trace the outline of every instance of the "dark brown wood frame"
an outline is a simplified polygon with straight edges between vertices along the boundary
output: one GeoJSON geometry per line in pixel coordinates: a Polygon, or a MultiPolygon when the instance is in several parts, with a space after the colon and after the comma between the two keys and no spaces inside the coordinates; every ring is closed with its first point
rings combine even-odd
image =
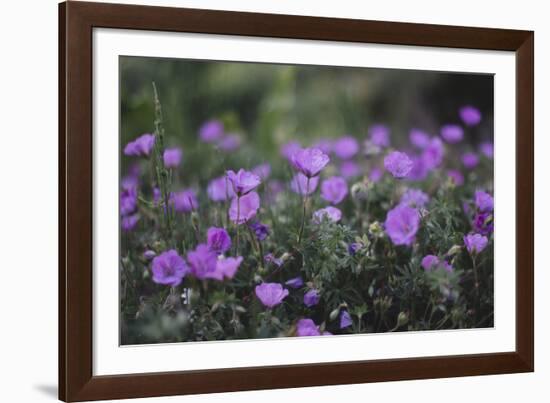
{"type": "Polygon", "coordinates": [[[66,401],[77,401],[295,387],[522,372],[534,371],[534,194],[534,122],[534,32],[525,31],[355,20],[188,9],[78,2],[67,2],[59,5],[59,398],[66,401]],[[517,146],[516,217],[517,224],[516,267],[516,351],[498,353],[297,365],[106,376],[93,376],[92,369],[92,219],[92,30],[97,27],[160,31],[185,32],[389,44],[513,51],[516,55],[516,142],[517,146]]]}

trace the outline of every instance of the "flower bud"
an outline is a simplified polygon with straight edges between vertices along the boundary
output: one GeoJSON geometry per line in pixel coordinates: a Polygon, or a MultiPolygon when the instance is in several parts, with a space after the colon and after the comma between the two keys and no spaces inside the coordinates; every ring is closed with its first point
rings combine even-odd
{"type": "Polygon", "coordinates": [[[381,224],[377,221],[375,221],[369,225],[369,234],[370,234],[375,237],[377,237],[379,238],[384,236],[384,232],[381,224]]]}
{"type": "Polygon", "coordinates": [[[331,321],[335,320],[338,316],[340,312],[340,307],[338,307],[332,311],[329,316],[329,317],[331,321]]]}
{"type": "Polygon", "coordinates": [[[365,183],[361,182],[356,182],[358,183],[353,184],[351,188],[351,194],[353,199],[358,200],[366,200],[368,195],[368,191],[367,186],[365,183]]]}
{"type": "Polygon", "coordinates": [[[460,245],[453,245],[449,250],[447,253],[447,256],[453,256],[461,252],[462,248],[462,246],[460,245]]]}
{"type": "Polygon", "coordinates": [[[407,313],[403,312],[400,312],[397,319],[397,326],[400,327],[408,323],[409,318],[407,313]]]}

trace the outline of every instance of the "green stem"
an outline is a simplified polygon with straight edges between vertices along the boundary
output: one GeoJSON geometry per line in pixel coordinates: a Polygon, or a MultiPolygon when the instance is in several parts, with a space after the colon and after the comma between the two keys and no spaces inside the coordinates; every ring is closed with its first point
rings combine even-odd
{"type": "Polygon", "coordinates": [[[307,211],[307,205],[309,193],[309,186],[310,178],[308,177],[306,182],[306,186],[304,199],[303,204],[303,211],[301,224],[298,239],[298,245],[300,245],[303,233],[305,222],[306,215],[307,211]]]}

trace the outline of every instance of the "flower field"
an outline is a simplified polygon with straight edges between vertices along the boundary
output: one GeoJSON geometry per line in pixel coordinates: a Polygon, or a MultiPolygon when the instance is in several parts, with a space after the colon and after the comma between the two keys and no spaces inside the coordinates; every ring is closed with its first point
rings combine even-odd
{"type": "MultiPolygon", "coordinates": [[[[493,153],[492,104],[477,105],[475,88],[469,96],[446,97],[444,106],[430,109],[430,102],[418,102],[417,112],[408,112],[411,90],[400,87],[401,106],[382,108],[381,114],[362,112],[390,97],[384,86],[391,73],[343,69],[327,74],[322,68],[204,63],[134,59],[121,64],[123,85],[133,88],[121,92],[120,255],[120,303],[122,344],[337,335],[344,334],[493,327],[493,153]],[[307,105],[292,107],[302,98],[323,106],[313,116],[307,105]],[[238,90],[226,91],[212,84],[229,79],[238,90]],[[335,124],[333,111],[348,104],[335,124]],[[338,91],[325,90],[323,84],[333,81],[338,91]],[[257,79],[258,89],[249,83],[257,79]]],[[[431,100],[436,87],[451,85],[453,78],[444,81],[435,73],[424,73],[423,80],[404,71],[399,77],[407,83],[414,79],[431,100]]],[[[481,97],[492,101],[492,92],[481,97]]]]}

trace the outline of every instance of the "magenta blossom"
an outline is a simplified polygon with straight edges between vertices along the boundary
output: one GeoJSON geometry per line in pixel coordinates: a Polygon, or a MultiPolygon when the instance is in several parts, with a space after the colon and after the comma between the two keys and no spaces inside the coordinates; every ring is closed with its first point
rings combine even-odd
{"type": "Polygon", "coordinates": [[[214,278],[217,274],[215,273],[218,259],[216,253],[210,249],[206,244],[198,244],[195,250],[189,251],[186,258],[190,268],[190,272],[195,278],[201,279],[214,278]]]}
{"type": "Polygon", "coordinates": [[[384,158],[384,167],[396,178],[403,178],[407,176],[410,172],[413,167],[413,161],[409,158],[407,154],[397,151],[393,151],[384,158]]]}
{"type": "Polygon", "coordinates": [[[452,124],[448,124],[441,127],[440,132],[441,136],[446,142],[451,143],[457,143],[462,141],[464,135],[463,128],[458,125],[452,124]]]}
{"type": "Polygon", "coordinates": [[[255,217],[260,206],[260,199],[259,195],[255,192],[251,192],[241,197],[235,197],[232,201],[229,210],[229,216],[232,222],[240,225],[247,222],[251,219],[255,217]]]}
{"type": "Polygon", "coordinates": [[[221,139],[224,133],[224,129],[223,124],[219,121],[215,120],[211,120],[206,122],[200,127],[199,132],[199,136],[200,140],[204,142],[209,143],[215,142],[221,139]]]}
{"type": "Polygon", "coordinates": [[[170,200],[174,207],[177,212],[187,213],[198,209],[199,205],[196,195],[195,191],[191,189],[187,189],[180,192],[175,193],[171,195],[170,200]]]}
{"type": "Polygon", "coordinates": [[[429,170],[425,163],[425,160],[420,156],[413,156],[412,159],[413,165],[411,170],[407,176],[407,179],[411,181],[420,181],[424,180],[428,176],[429,170]]]}
{"type": "Polygon", "coordinates": [[[329,139],[320,139],[314,144],[313,148],[317,148],[319,149],[326,154],[328,154],[333,151],[333,142],[329,139]]]}
{"type": "Polygon", "coordinates": [[[321,187],[321,197],[325,200],[332,204],[338,204],[344,200],[348,193],[348,187],[347,183],[344,178],[335,176],[333,176],[323,181],[321,187]]]}
{"type": "Polygon", "coordinates": [[[269,236],[270,232],[269,226],[260,222],[256,222],[251,224],[250,223],[250,227],[254,233],[257,240],[262,241],[266,239],[269,236]]]}
{"type": "Polygon", "coordinates": [[[430,138],[428,134],[421,130],[417,129],[412,129],[409,133],[409,140],[411,144],[420,149],[424,149],[428,146],[430,142],[430,138]]]}
{"type": "Polygon", "coordinates": [[[245,195],[259,186],[261,182],[261,178],[257,175],[251,172],[241,169],[236,173],[231,170],[227,171],[227,176],[233,188],[233,191],[239,196],[245,195]]]}
{"type": "Polygon", "coordinates": [[[125,146],[124,150],[124,154],[128,156],[139,156],[148,157],[152,151],[155,141],[155,136],[152,134],[143,134],[143,135],[130,142],[125,146]]]}
{"type": "Polygon", "coordinates": [[[318,291],[314,289],[310,290],[304,294],[303,300],[304,304],[308,307],[316,306],[319,302],[320,298],[318,291]]]}
{"type": "Polygon", "coordinates": [[[137,210],[137,189],[133,187],[131,187],[122,190],[119,201],[120,203],[120,214],[124,216],[131,214],[137,210]]]}
{"type": "Polygon", "coordinates": [[[292,155],[292,163],[295,168],[304,175],[309,178],[317,176],[325,166],[329,163],[330,159],[328,156],[319,149],[315,148],[307,148],[299,151],[292,155]]]}
{"type": "Polygon", "coordinates": [[[272,253],[268,253],[268,254],[264,256],[264,261],[267,263],[271,263],[278,267],[281,267],[284,262],[283,261],[281,258],[276,258],[272,253]]]}
{"type": "Polygon", "coordinates": [[[444,152],[444,146],[442,141],[437,137],[433,137],[429,142],[424,149],[421,156],[424,165],[427,170],[431,170],[439,166],[443,160],[444,152]]]}
{"type": "Polygon", "coordinates": [[[255,293],[258,298],[262,303],[265,307],[272,308],[282,303],[283,299],[287,297],[289,293],[288,289],[284,289],[282,285],[278,283],[263,283],[256,286],[255,289],[255,293]]]}
{"type": "Polygon", "coordinates": [[[309,182],[307,177],[301,173],[296,173],[292,179],[290,185],[292,191],[299,194],[303,196],[313,193],[316,189],[319,181],[319,177],[315,177],[309,178],[309,182]]]}
{"type": "Polygon", "coordinates": [[[216,202],[223,201],[233,198],[235,194],[229,180],[226,176],[222,176],[214,179],[208,184],[207,191],[208,195],[211,200],[216,202]]]}
{"type": "Polygon", "coordinates": [[[216,269],[212,272],[207,275],[207,278],[211,278],[219,281],[223,281],[225,279],[232,279],[235,275],[239,267],[243,260],[243,257],[240,256],[236,258],[231,257],[223,258],[219,258],[216,263],[216,269]]]}
{"type": "Polygon", "coordinates": [[[176,168],[180,165],[182,157],[182,153],[181,149],[177,148],[169,148],[164,151],[163,156],[163,161],[166,168],[176,168]]]}
{"type": "Polygon", "coordinates": [[[456,170],[449,170],[448,172],[447,170],[447,175],[451,178],[453,182],[456,186],[460,186],[464,184],[464,177],[460,171],[456,170]]]}
{"type": "Polygon", "coordinates": [[[353,323],[351,316],[347,310],[342,310],[340,314],[340,321],[339,325],[340,329],[343,329],[348,327],[352,325],[353,323]]]}
{"type": "Polygon", "coordinates": [[[433,255],[426,255],[422,260],[421,265],[424,269],[426,271],[432,271],[439,268],[442,268],[449,272],[453,270],[452,266],[446,261],[444,260],[440,260],[437,256],[433,255]]]}
{"type": "Polygon", "coordinates": [[[383,170],[377,167],[375,167],[371,169],[369,176],[369,180],[374,183],[379,182],[383,175],[383,170]]]}
{"type": "Polygon", "coordinates": [[[207,232],[207,245],[210,249],[218,254],[222,254],[227,251],[231,248],[231,239],[227,231],[223,228],[214,227],[210,227],[207,232]]]}
{"type": "Polygon", "coordinates": [[[292,162],[292,159],[293,155],[302,149],[302,146],[296,141],[290,141],[290,142],[283,144],[280,149],[281,155],[289,161],[292,162]]]}
{"type": "Polygon", "coordinates": [[[156,256],[156,252],[152,250],[146,250],[145,252],[144,250],[143,256],[146,260],[150,260],[154,258],[156,256]]]}
{"type": "Polygon", "coordinates": [[[474,153],[470,152],[467,152],[462,155],[462,162],[465,168],[469,169],[473,169],[474,168],[478,165],[479,161],[479,157],[474,153]]]}
{"type": "Polygon", "coordinates": [[[484,212],[490,212],[493,210],[494,206],[494,201],[493,197],[489,194],[483,191],[479,190],[475,192],[474,197],[474,201],[476,206],[479,211],[484,212]]]}
{"type": "Polygon", "coordinates": [[[189,270],[183,258],[179,256],[176,250],[168,250],[155,257],[152,262],[152,278],[155,283],[159,284],[168,285],[174,287],[178,286],[189,270]]]}
{"type": "Polygon", "coordinates": [[[234,151],[238,149],[241,143],[241,139],[239,135],[237,134],[226,134],[228,135],[224,135],[218,142],[217,145],[219,149],[223,151],[228,152],[234,151]]]}
{"type": "Polygon", "coordinates": [[[342,212],[336,207],[329,206],[318,210],[313,213],[313,219],[314,223],[319,224],[325,219],[328,219],[329,221],[336,222],[340,221],[342,216],[342,212]]]}
{"type": "Polygon", "coordinates": [[[368,131],[371,143],[376,146],[383,148],[389,147],[390,143],[390,129],[386,125],[380,124],[376,124],[371,126],[368,131]]]}
{"type": "Polygon", "coordinates": [[[474,215],[472,226],[473,225],[474,230],[482,235],[488,235],[492,233],[494,229],[494,225],[493,214],[490,212],[479,212],[474,215]]]}
{"type": "Polygon", "coordinates": [[[345,178],[352,178],[357,176],[361,174],[361,169],[359,165],[355,162],[352,160],[346,160],[348,161],[343,161],[340,165],[340,174],[345,178]]]}
{"type": "Polygon", "coordinates": [[[459,114],[461,119],[466,126],[475,126],[479,124],[481,120],[482,116],[480,110],[470,105],[466,105],[459,109],[459,114]]]}
{"type": "Polygon", "coordinates": [[[291,288],[296,289],[303,287],[304,283],[303,279],[299,276],[294,278],[293,278],[286,281],[285,284],[286,285],[291,288]]]}
{"type": "Polygon", "coordinates": [[[430,199],[428,195],[422,191],[418,189],[408,189],[402,196],[400,200],[400,204],[403,204],[407,206],[416,208],[423,207],[428,203],[430,199]]]}
{"type": "Polygon", "coordinates": [[[470,234],[464,236],[464,243],[467,249],[470,254],[477,254],[483,251],[487,245],[488,241],[487,237],[479,234],[470,233],[470,234]]]}
{"type": "Polygon", "coordinates": [[[257,166],[252,169],[252,173],[258,176],[263,180],[267,179],[270,176],[271,172],[271,167],[269,163],[264,163],[257,166]]]}
{"type": "MultiPolygon", "coordinates": [[[[302,319],[297,322],[296,329],[296,335],[301,337],[306,336],[320,336],[321,334],[319,328],[312,319],[302,319]]],[[[331,335],[326,330],[322,335],[331,335]]]]}
{"type": "Polygon", "coordinates": [[[121,226],[123,230],[123,231],[128,232],[134,229],[136,226],[140,218],[140,216],[137,212],[136,214],[124,216],[121,219],[121,226]]]}
{"type": "Polygon", "coordinates": [[[405,245],[410,246],[413,242],[420,223],[420,216],[416,209],[403,205],[399,205],[388,212],[385,223],[385,231],[395,245],[405,245]]]}
{"type": "Polygon", "coordinates": [[[345,160],[350,159],[358,153],[359,149],[359,145],[357,141],[354,137],[347,135],[349,136],[344,136],[335,141],[333,147],[334,152],[338,158],[345,160]]]}
{"type": "Polygon", "coordinates": [[[486,157],[490,159],[493,159],[494,155],[494,147],[493,143],[489,142],[484,142],[479,145],[479,149],[482,154],[486,157]]]}

